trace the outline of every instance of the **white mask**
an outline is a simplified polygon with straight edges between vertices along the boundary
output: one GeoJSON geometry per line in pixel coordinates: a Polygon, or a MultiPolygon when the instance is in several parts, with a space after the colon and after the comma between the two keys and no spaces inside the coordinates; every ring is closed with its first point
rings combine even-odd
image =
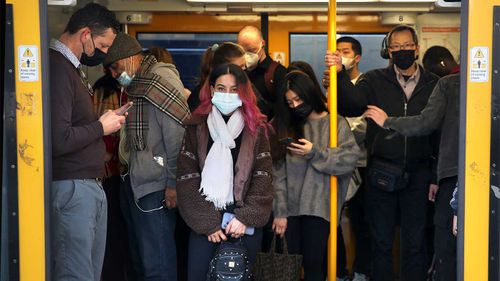
{"type": "Polygon", "coordinates": [[[236,93],[232,93],[214,92],[213,96],[211,100],[213,105],[215,105],[220,112],[224,115],[228,115],[235,111],[238,108],[242,106],[242,102],[238,94],[236,93]]]}
{"type": "Polygon", "coordinates": [[[347,58],[342,56],[342,65],[346,68],[344,69],[349,70],[353,68],[355,64],[354,61],[354,59],[357,57],[351,58],[347,58]]]}
{"type": "Polygon", "coordinates": [[[254,69],[257,65],[259,61],[259,56],[257,53],[247,52],[245,55],[245,57],[247,69],[254,69]]]}

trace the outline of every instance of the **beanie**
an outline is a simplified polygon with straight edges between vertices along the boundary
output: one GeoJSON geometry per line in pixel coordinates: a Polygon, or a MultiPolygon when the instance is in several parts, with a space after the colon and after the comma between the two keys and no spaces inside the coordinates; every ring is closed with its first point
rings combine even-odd
{"type": "Polygon", "coordinates": [[[142,47],[136,39],[129,35],[125,33],[121,32],[122,33],[118,33],[114,40],[112,46],[108,50],[107,54],[103,63],[104,66],[107,67],[112,64],[119,60],[136,55],[142,51],[142,47]]]}

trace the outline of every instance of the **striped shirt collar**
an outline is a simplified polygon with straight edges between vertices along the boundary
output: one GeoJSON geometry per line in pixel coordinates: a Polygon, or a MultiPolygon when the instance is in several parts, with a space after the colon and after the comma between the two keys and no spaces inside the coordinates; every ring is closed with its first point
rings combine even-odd
{"type": "Polygon", "coordinates": [[[59,52],[71,62],[75,67],[75,68],[79,68],[81,64],[79,60],[71,50],[64,44],[60,41],[56,39],[51,39],[50,46],[50,48],[54,50],[59,52]]]}

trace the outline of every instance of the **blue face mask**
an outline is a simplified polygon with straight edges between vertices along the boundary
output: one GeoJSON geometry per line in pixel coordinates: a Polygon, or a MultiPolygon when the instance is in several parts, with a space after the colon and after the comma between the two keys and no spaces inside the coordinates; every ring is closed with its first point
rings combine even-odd
{"type": "Polygon", "coordinates": [[[213,96],[211,100],[213,105],[215,105],[220,112],[224,115],[228,115],[233,112],[238,108],[242,106],[242,102],[238,94],[234,93],[233,93],[214,92],[213,96]]]}
{"type": "Polygon", "coordinates": [[[125,87],[129,86],[133,78],[128,75],[126,71],[123,71],[119,77],[118,76],[117,80],[119,83],[121,85],[125,87]]]}

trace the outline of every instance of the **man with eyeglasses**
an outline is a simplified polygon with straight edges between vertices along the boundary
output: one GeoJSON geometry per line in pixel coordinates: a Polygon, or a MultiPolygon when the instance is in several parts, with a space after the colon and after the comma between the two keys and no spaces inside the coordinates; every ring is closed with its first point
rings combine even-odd
{"type": "MultiPolygon", "coordinates": [[[[428,198],[434,198],[437,191],[434,160],[436,143],[433,136],[405,137],[394,132],[377,126],[373,121],[368,120],[366,136],[366,143],[368,158],[366,182],[367,186],[367,206],[373,238],[373,271],[371,280],[378,281],[394,280],[392,258],[392,249],[396,224],[401,226],[401,280],[410,281],[426,280],[425,232],[427,204],[428,198]]],[[[338,85],[339,113],[346,116],[359,116],[366,110],[368,105],[375,105],[381,108],[391,116],[407,116],[418,115],[425,105],[438,79],[436,75],[426,71],[416,63],[419,53],[418,37],[416,31],[411,26],[401,25],[394,28],[386,37],[386,49],[382,50],[384,57],[392,59],[390,66],[384,69],[378,69],[367,72],[364,79],[353,85],[341,64],[341,57],[339,53],[327,52],[325,59],[327,66],[338,65],[338,85]]]]}

